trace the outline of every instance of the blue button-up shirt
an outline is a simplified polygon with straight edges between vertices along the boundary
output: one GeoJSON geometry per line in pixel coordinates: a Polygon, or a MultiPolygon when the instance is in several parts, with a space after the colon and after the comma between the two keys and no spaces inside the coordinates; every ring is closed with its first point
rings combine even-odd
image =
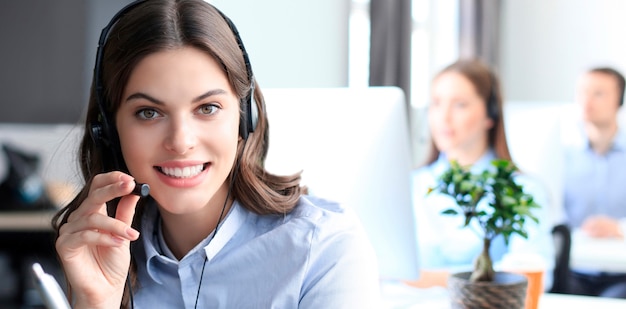
{"type": "Polygon", "coordinates": [[[580,139],[564,147],[565,154],[564,161],[564,206],[567,222],[574,228],[580,227],[584,220],[591,215],[605,215],[617,219],[626,218],[626,136],[623,130],[618,130],[611,147],[606,154],[598,154],[594,152],[580,127],[579,132],[580,139]]]}
{"type": "Polygon", "coordinates": [[[236,201],[212,241],[210,235],[180,260],[176,260],[163,241],[156,207],[150,207],[143,218],[142,237],[135,251],[138,270],[139,287],[134,290],[135,308],[193,308],[198,298],[198,308],[378,308],[380,295],[375,253],[354,213],[328,201],[303,196],[293,211],[284,215],[259,215],[246,210],[236,201]],[[198,292],[203,266],[204,272],[198,297],[198,292]]]}

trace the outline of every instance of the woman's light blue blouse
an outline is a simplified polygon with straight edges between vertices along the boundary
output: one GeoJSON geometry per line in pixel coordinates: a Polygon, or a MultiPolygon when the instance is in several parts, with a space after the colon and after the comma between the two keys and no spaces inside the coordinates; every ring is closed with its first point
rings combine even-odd
{"type": "Polygon", "coordinates": [[[209,242],[210,236],[198,245],[179,261],[175,259],[162,240],[156,207],[147,210],[143,219],[142,238],[133,249],[136,256],[139,285],[134,292],[135,308],[194,308],[203,265],[207,257],[197,308],[378,308],[380,295],[375,253],[354,213],[335,203],[303,195],[293,211],[283,215],[258,215],[247,210],[235,202],[215,237],[209,242]]]}

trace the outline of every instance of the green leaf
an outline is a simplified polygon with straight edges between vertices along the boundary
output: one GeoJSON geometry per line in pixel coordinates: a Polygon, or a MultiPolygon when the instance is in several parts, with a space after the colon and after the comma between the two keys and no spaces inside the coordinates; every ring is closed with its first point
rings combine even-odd
{"type": "Polygon", "coordinates": [[[512,206],[517,204],[517,200],[514,197],[507,195],[501,197],[502,203],[504,205],[512,206]]]}
{"type": "Polygon", "coordinates": [[[477,217],[484,217],[488,214],[484,211],[482,210],[478,212],[474,215],[477,217]]]}
{"type": "Polygon", "coordinates": [[[465,192],[469,192],[471,193],[474,188],[474,183],[468,180],[464,180],[460,182],[460,186],[459,187],[460,191],[465,192]]]}
{"type": "Polygon", "coordinates": [[[447,209],[443,211],[442,210],[442,214],[449,215],[456,215],[459,213],[454,209],[447,209]]]}

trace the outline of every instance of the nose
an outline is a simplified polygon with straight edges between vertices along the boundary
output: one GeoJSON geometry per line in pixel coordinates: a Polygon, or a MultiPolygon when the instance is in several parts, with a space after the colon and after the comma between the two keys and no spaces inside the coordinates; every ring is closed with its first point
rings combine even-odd
{"type": "Polygon", "coordinates": [[[430,125],[437,125],[442,123],[446,123],[450,117],[449,109],[444,106],[445,105],[438,103],[440,104],[433,105],[429,107],[428,112],[428,117],[429,121],[433,124],[430,125]]]}
{"type": "Polygon", "coordinates": [[[450,107],[450,104],[443,104],[441,105],[438,111],[438,119],[441,123],[448,124],[452,121],[452,111],[450,107]]]}
{"type": "Polygon", "coordinates": [[[192,122],[180,117],[179,119],[172,119],[167,129],[167,137],[165,138],[164,145],[167,150],[181,155],[185,154],[196,146],[197,140],[197,133],[192,122]]]}

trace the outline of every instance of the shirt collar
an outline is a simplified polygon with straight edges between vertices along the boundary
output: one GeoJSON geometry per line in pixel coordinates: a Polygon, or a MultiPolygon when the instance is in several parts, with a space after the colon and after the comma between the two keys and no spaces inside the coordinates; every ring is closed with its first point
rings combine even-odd
{"type": "MultiPolygon", "coordinates": [[[[574,140],[573,145],[580,148],[578,149],[583,149],[587,150],[592,151],[591,143],[585,132],[584,123],[580,122],[577,127],[579,139],[574,140]]],[[[619,125],[617,131],[613,139],[612,144],[609,151],[626,151],[626,133],[619,125]]]]}
{"type": "Polygon", "coordinates": [[[219,227],[215,236],[204,248],[205,253],[208,261],[211,261],[219,252],[234,235],[243,225],[249,212],[245,209],[235,200],[227,216],[219,227]]]}
{"type": "MultiPolygon", "coordinates": [[[[162,239],[159,226],[160,222],[157,207],[147,207],[142,222],[142,239],[146,257],[146,270],[151,279],[160,284],[162,281],[160,278],[158,269],[155,268],[155,263],[173,264],[177,264],[169,250],[162,239]]],[[[211,261],[234,235],[244,223],[249,213],[236,200],[219,227],[216,235],[211,240],[212,233],[186,255],[183,260],[187,257],[198,253],[196,252],[204,252],[202,259],[204,259],[206,254],[207,261],[211,261]],[[199,246],[203,246],[203,250],[199,250],[199,246]]]]}
{"type": "MultiPolygon", "coordinates": [[[[609,148],[608,152],[615,151],[621,151],[619,152],[626,150],[626,136],[623,130],[622,130],[618,128],[618,129],[612,141],[611,147],[609,148]]],[[[589,139],[585,136],[584,141],[585,141],[584,146],[586,150],[593,151],[591,143],[589,139]]]]}
{"type": "MultiPolygon", "coordinates": [[[[493,149],[488,149],[470,168],[471,173],[476,173],[481,172],[487,169],[491,168],[491,161],[497,158],[493,149]]],[[[432,170],[434,175],[440,175],[444,173],[450,166],[450,162],[445,153],[442,152],[432,166],[432,170]]]]}
{"type": "Polygon", "coordinates": [[[622,130],[619,126],[616,133],[616,134],[613,140],[613,144],[612,145],[611,150],[623,151],[626,150],[626,136],[624,130],[622,130]]]}

